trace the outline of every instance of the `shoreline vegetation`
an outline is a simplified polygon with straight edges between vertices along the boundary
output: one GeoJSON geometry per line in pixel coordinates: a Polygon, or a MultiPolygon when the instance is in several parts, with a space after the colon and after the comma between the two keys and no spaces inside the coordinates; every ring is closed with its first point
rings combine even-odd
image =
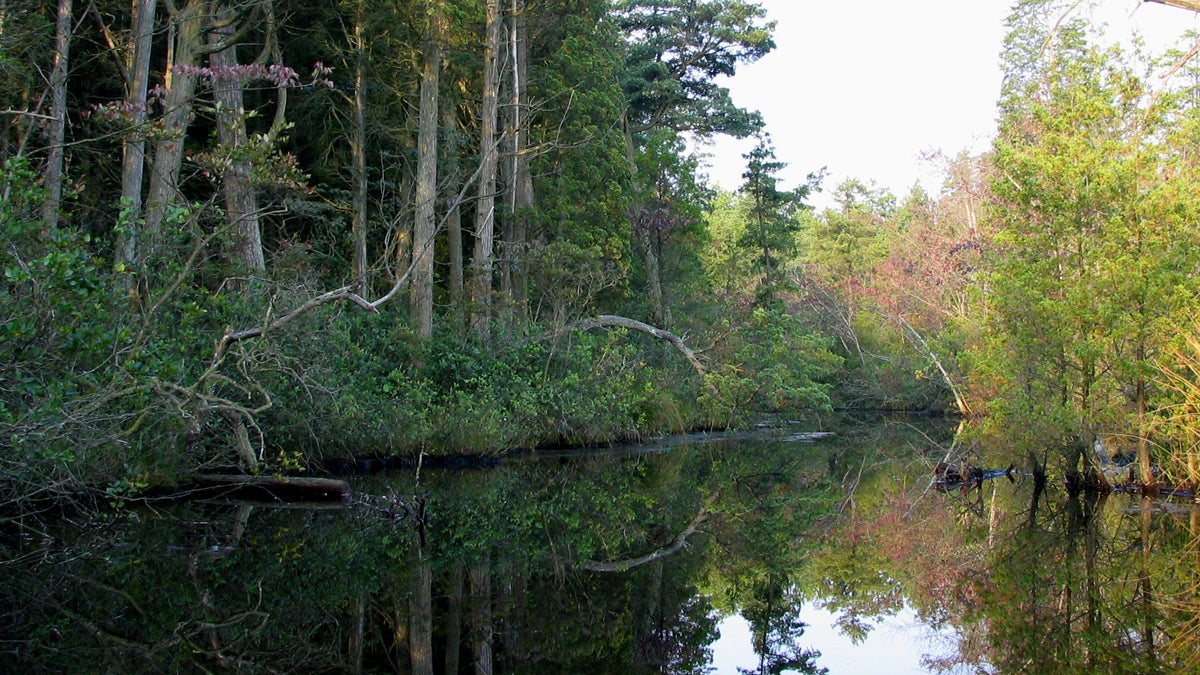
{"type": "Polygon", "coordinates": [[[995,438],[1001,466],[1030,457],[1055,475],[1094,470],[1091,447],[1134,458],[1136,484],[1192,487],[1200,483],[1200,236],[1199,65],[1194,50],[1151,55],[1109,44],[1073,2],[1020,0],[1008,20],[996,142],[983,154],[938,155],[944,186],[897,196],[861,178],[829,186],[815,158],[778,158],[761,114],[738,106],[718,81],[773,50],[773,21],[754,1],[706,0],[701,22],[692,3],[600,0],[393,6],[299,2],[278,16],[271,2],[139,2],[102,12],[17,0],[5,9],[0,72],[0,513],[13,514],[93,488],[114,502],[219,470],[266,476],[368,457],[492,456],[530,447],[585,446],[700,429],[736,429],[772,412],[880,409],[962,416],[969,438],[995,438]],[[695,142],[720,135],[754,139],[741,185],[732,193],[708,186],[695,142]],[[814,166],[799,186],[782,185],[788,163],[814,166]],[[831,190],[833,206],[817,211],[809,203],[817,190],[831,190]]]}

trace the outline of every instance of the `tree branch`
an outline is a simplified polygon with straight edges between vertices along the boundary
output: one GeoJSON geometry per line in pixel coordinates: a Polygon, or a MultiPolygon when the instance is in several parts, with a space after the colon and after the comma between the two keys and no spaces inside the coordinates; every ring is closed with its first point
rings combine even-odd
{"type": "Polygon", "coordinates": [[[699,526],[707,519],[709,513],[708,507],[715,497],[713,494],[701,507],[695,518],[690,522],[688,526],[677,535],[669,545],[657,549],[641,556],[615,561],[600,561],[586,560],[581,563],[581,569],[596,572],[623,572],[636,567],[663,559],[680,551],[686,546],[687,539],[698,530],[699,526]]]}
{"type": "Polygon", "coordinates": [[[692,367],[700,376],[709,392],[715,396],[718,392],[713,384],[707,381],[707,369],[699,359],[695,351],[688,347],[679,336],[671,332],[634,319],[616,315],[601,315],[596,317],[582,319],[566,326],[546,336],[551,338],[578,330],[590,330],[596,328],[607,328],[618,327],[643,332],[668,343],[683,355],[692,367]]]}

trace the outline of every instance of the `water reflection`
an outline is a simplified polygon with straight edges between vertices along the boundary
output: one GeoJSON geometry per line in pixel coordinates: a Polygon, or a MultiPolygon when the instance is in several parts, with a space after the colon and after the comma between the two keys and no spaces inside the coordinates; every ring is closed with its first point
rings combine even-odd
{"type": "MultiPolygon", "coordinates": [[[[958,636],[948,629],[937,630],[924,624],[913,610],[905,608],[894,614],[878,616],[870,622],[870,629],[862,640],[853,639],[838,628],[840,616],[809,601],[799,611],[800,620],[806,624],[805,640],[820,652],[815,664],[834,673],[886,673],[890,675],[918,675],[929,672],[924,664],[953,652],[958,636]]],[[[720,638],[714,646],[714,659],[712,665],[714,675],[736,675],[740,670],[747,670],[759,661],[753,650],[749,625],[738,615],[723,618],[719,626],[720,638]]],[[[969,674],[975,670],[962,670],[969,674]]]]}
{"type": "Polygon", "coordinates": [[[955,637],[951,646],[922,652],[927,672],[1185,672],[1187,630],[1195,623],[1199,522],[1195,513],[1121,498],[1095,502],[1051,492],[1034,496],[1030,482],[993,481],[967,495],[927,489],[948,431],[897,424],[844,425],[833,438],[802,437],[794,427],[741,438],[698,437],[650,452],[574,453],[511,459],[490,470],[413,472],[361,478],[351,508],[323,510],[198,501],[128,510],[91,522],[9,523],[0,535],[0,672],[286,672],[703,673],[713,668],[723,617],[741,617],[754,658],[738,662],[739,673],[817,672],[836,663],[819,653],[833,648],[806,612],[820,607],[857,650],[876,650],[881,617],[915,616],[917,630],[955,637]],[[423,522],[380,505],[426,503],[428,519],[423,522]]]}

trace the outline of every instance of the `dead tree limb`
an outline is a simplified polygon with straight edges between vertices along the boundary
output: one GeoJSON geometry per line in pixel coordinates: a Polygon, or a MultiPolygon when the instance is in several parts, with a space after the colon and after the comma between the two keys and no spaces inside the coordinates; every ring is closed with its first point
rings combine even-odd
{"type": "MultiPolygon", "coordinates": [[[[397,275],[390,289],[382,296],[373,301],[369,301],[356,292],[357,285],[347,285],[321,294],[312,298],[285,314],[261,326],[237,330],[231,328],[217,341],[212,361],[214,366],[222,361],[231,345],[243,340],[260,337],[286,325],[320,306],[341,301],[349,301],[368,311],[377,313],[380,306],[388,302],[397,295],[415,268],[410,264],[406,272],[397,275]]],[[[447,208],[447,213],[465,201],[468,190],[479,177],[480,169],[477,170],[464,182],[451,208],[447,208]]],[[[435,238],[445,226],[447,216],[443,216],[426,241],[422,242],[415,252],[423,252],[433,247],[435,238]]]]}
{"type": "Polygon", "coordinates": [[[706,378],[708,371],[695,352],[677,335],[671,332],[634,319],[616,315],[602,315],[583,319],[567,325],[545,337],[555,337],[578,330],[589,330],[597,328],[623,328],[643,332],[666,342],[679,351],[700,376],[710,394],[718,396],[717,388],[706,378]]]}
{"type": "Polygon", "coordinates": [[[687,539],[698,530],[699,527],[709,516],[708,506],[714,498],[710,498],[700,509],[695,518],[669,544],[644,555],[616,561],[601,561],[585,560],[581,565],[582,570],[596,572],[623,572],[636,567],[658,561],[682,550],[686,545],[687,539]]]}
{"type": "Polygon", "coordinates": [[[971,411],[966,399],[963,397],[936,353],[927,342],[903,316],[897,316],[896,319],[912,338],[914,344],[924,351],[939,371],[955,399],[956,406],[960,414],[969,415],[971,411]]]}

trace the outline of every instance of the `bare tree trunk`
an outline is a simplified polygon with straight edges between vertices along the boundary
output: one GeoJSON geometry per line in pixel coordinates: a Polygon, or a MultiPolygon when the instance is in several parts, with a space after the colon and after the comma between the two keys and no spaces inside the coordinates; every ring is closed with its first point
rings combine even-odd
{"type": "Polygon", "coordinates": [[[204,51],[204,36],[208,23],[207,0],[188,0],[182,8],[169,2],[170,18],[171,52],[166,65],[164,80],[165,91],[160,135],[153,145],[153,159],[145,213],[144,240],[139,243],[139,262],[141,266],[161,253],[163,242],[163,224],[169,208],[176,202],[179,175],[182,163],[184,138],[193,116],[192,102],[197,82],[197,76],[184,67],[196,65],[204,51]]]}
{"type": "Polygon", "coordinates": [[[444,192],[447,204],[445,216],[449,267],[448,280],[451,306],[455,308],[456,329],[461,329],[460,312],[463,305],[464,287],[464,270],[461,209],[457,197],[462,185],[460,173],[459,157],[462,145],[458,129],[457,108],[455,97],[451,94],[447,94],[447,100],[442,104],[443,128],[446,140],[444,192]]]}
{"type": "Polygon", "coordinates": [[[484,65],[480,133],[481,168],[479,180],[479,199],[476,206],[475,239],[472,264],[471,297],[472,308],[471,329],[475,334],[485,336],[489,333],[494,249],[495,195],[498,164],[498,150],[496,142],[498,113],[498,54],[501,30],[498,0],[485,0],[486,23],[484,45],[484,65]]]}
{"type": "Polygon", "coordinates": [[[122,187],[121,191],[122,229],[118,232],[114,265],[125,268],[134,268],[138,262],[138,223],[141,215],[142,193],[145,163],[145,140],[143,129],[147,115],[147,98],[152,42],[157,0],[133,0],[132,14],[133,52],[126,101],[133,117],[132,122],[133,130],[123,139],[122,187]]]}
{"type": "Polygon", "coordinates": [[[419,563],[414,591],[410,604],[409,634],[408,639],[413,675],[434,675],[432,641],[432,572],[428,561],[423,559],[419,563]]]}
{"type": "MultiPolygon", "coordinates": [[[[222,174],[222,189],[225,207],[225,222],[232,235],[232,249],[226,254],[229,260],[252,274],[265,272],[257,196],[251,180],[251,162],[235,154],[235,158],[222,174]]],[[[216,104],[217,138],[220,145],[234,149],[247,143],[242,79],[235,75],[227,78],[215,78],[213,85],[213,97],[216,104]]],[[[236,30],[233,24],[234,10],[223,6],[214,16],[219,25],[209,34],[213,46],[230,39],[236,30]]],[[[235,46],[228,45],[223,49],[213,51],[209,57],[210,66],[217,72],[229,69],[235,70],[238,65],[235,46]]]]}
{"type": "Polygon", "coordinates": [[[55,50],[50,78],[50,92],[51,106],[47,140],[49,153],[43,173],[43,183],[47,191],[43,207],[43,234],[58,227],[61,206],[64,168],[65,134],[67,107],[67,83],[70,45],[72,37],[73,17],[72,0],[58,0],[55,36],[55,50]]]}
{"type": "Polygon", "coordinates": [[[657,233],[648,228],[634,233],[635,240],[642,255],[646,276],[650,317],[654,323],[663,323],[665,319],[664,295],[659,250],[659,242],[657,233]]]}
{"type": "Polygon", "coordinates": [[[359,294],[365,296],[369,291],[369,277],[367,243],[367,213],[368,189],[366,165],[365,92],[365,51],[364,29],[366,11],[365,0],[359,0],[356,7],[352,47],[355,51],[354,91],[353,96],[353,117],[354,123],[350,139],[354,182],[352,231],[354,240],[356,284],[359,294]]]}
{"type": "Polygon", "coordinates": [[[462,633],[463,607],[463,599],[465,570],[463,564],[456,564],[450,572],[448,595],[448,605],[445,626],[446,633],[445,642],[444,672],[448,674],[455,674],[459,672],[462,633]]]}
{"type": "Polygon", "coordinates": [[[489,558],[485,558],[471,567],[468,573],[470,595],[473,603],[471,621],[474,668],[475,675],[490,675],[493,671],[492,635],[493,631],[491,605],[491,595],[490,562],[489,558]]]}
{"type": "Polygon", "coordinates": [[[441,54],[441,15],[429,6],[427,33],[425,37],[423,68],[420,89],[417,156],[418,160],[413,237],[413,271],[410,301],[413,322],[420,336],[431,337],[433,325],[433,291],[435,216],[437,189],[437,164],[438,100],[441,54]]]}
{"type": "Polygon", "coordinates": [[[528,120],[528,72],[529,50],[525,0],[511,0],[509,33],[508,40],[510,76],[508,95],[510,104],[506,108],[507,132],[510,139],[509,160],[506,164],[509,218],[505,222],[501,276],[501,289],[507,296],[512,307],[519,312],[523,312],[527,294],[527,276],[519,260],[526,250],[529,221],[529,210],[535,201],[530,166],[528,120]]]}
{"type": "MultiPolygon", "coordinates": [[[[1147,426],[1148,402],[1147,386],[1144,378],[1139,375],[1135,384],[1135,402],[1138,419],[1138,432],[1137,455],[1141,477],[1141,484],[1148,487],[1156,483],[1151,457],[1147,426]]],[[[1139,344],[1139,359],[1144,360],[1144,346],[1139,344]]]]}

